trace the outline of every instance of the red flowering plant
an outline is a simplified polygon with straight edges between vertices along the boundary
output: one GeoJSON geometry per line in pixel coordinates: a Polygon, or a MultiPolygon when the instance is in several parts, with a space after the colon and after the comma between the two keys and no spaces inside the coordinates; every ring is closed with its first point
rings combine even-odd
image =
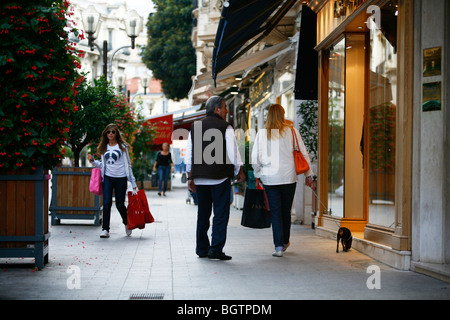
{"type": "Polygon", "coordinates": [[[79,53],[69,40],[69,31],[81,39],[83,36],[70,26],[69,21],[71,14],[68,1],[41,0],[38,5],[32,1],[26,2],[3,1],[0,5],[0,150],[0,169],[34,169],[42,164],[45,169],[50,169],[59,164],[63,154],[62,146],[67,137],[71,125],[70,116],[77,109],[74,98],[81,80],[77,70],[80,66],[79,53]]]}
{"type": "Polygon", "coordinates": [[[130,146],[133,144],[135,137],[134,133],[135,133],[138,125],[134,109],[123,94],[120,94],[115,96],[111,102],[113,106],[112,111],[112,116],[116,123],[122,133],[124,139],[130,146]]]}

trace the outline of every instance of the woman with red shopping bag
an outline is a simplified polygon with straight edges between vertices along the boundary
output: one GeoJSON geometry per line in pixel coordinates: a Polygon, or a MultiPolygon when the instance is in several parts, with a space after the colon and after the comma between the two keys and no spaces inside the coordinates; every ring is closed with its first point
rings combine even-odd
{"type": "Polygon", "coordinates": [[[112,204],[112,196],[114,190],[116,206],[122,218],[126,233],[129,237],[132,232],[127,226],[127,208],[125,205],[125,201],[128,181],[131,182],[133,189],[133,194],[137,193],[137,187],[135,178],[132,172],[131,162],[128,151],[129,145],[123,139],[117,124],[108,124],[104,130],[101,137],[100,143],[97,149],[97,154],[101,156],[100,161],[94,159],[92,155],[88,154],[89,161],[97,168],[101,168],[101,172],[103,181],[103,216],[102,231],[100,235],[101,238],[109,238],[111,208],[112,204]]]}

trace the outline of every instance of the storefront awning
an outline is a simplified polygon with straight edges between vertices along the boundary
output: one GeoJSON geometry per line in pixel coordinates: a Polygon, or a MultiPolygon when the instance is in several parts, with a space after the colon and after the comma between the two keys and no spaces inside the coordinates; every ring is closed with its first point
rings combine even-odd
{"type": "Polygon", "coordinates": [[[318,52],[314,49],[316,45],[316,34],[317,26],[316,22],[317,20],[316,13],[307,6],[303,4],[302,8],[300,32],[298,45],[297,64],[295,87],[294,91],[295,93],[295,99],[300,100],[318,100],[318,52]]]}
{"type": "Polygon", "coordinates": [[[187,132],[179,131],[175,131],[178,129],[185,129],[189,131],[193,122],[203,119],[206,115],[206,110],[201,110],[194,113],[175,118],[173,120],[173,126],[174,134],[173,139],[176,140],[183,140],[187,139],[187,135],[182,134],[187,132]],[[176,132],[176,137],[175,135],[176,132]]]}
{"type": "MultiPolygon", "coordinates": [[[[231,77],[238,75],[244,74],[256,67],[274,59],[284,54],[293,49],[288,39],[286,41],[255,53],[251,55],[246,57],[242,57],[227,67],[217,75],[216,82],[231,77]]],[[[210,73],[205,73],[197,76],[196,88],[202,87],[208,85],[212,85],[214,81],[210,73]]]]}
{"type": "Polygon", "coordinates": [[[213,54],[212,69],[212,78],[215,82],[218,74],[231,64],[271,32],[282,18],[294,4],[298,0],[249,0],[245,1],[237,0],[229,0],[224,2],[220,20],[216,35],[213,54]],[[250,39],[252,42],[243,48],[243,47],[250,39]]]}

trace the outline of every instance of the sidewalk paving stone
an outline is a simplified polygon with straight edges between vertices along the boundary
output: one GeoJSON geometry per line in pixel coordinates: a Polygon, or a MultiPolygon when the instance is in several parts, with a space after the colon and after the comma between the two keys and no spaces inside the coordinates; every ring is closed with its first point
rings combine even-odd
{"type": "Polygon", "coordinates": [[[225,253],[234,257],[229,261],[213,261],[206,258],[198,258],[195,251],[196,206],[185,202],[187,192],[185,187],[175,187],[164,197],[159,197],[155,191],[146,191],[151,211],[156,221],[142,229],[133,230],[133,234],[127,238],[118,213],[113,204],[110,238],[102,240],[99,236],[101,229],[85,221],[62,221],[62,225],[52,226],[49,249],[49,263],[41,270],[36,270],[29,259],[0,258],[0,299],[43,300],[127,300],[134,297],[169,300],[341,300],[349,299],[378,300],[413,300],[417,299],[450,300],[450,284],[418,273],[393,269],[355,250],[335,253],[336,241],[316,236],[309,226],[292,225],[291,245],[282,258],[272,257],[273,246],[271,229],[257,230],[245,228],[240,225],[241,211],[232,207],[225,253]],[[380,289],[369,290],[367,282],[372,274],[367,272],[367,268],[374,265],[380,268],[380,289]]]}

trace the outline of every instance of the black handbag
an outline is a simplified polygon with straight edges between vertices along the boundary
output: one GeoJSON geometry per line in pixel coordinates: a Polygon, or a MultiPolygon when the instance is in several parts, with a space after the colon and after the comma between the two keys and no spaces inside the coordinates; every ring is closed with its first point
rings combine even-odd
{"type": "Polygon", "coordinates": [[[261,189],[251,189],[247,188],[245,194],[241,225],[246,227],[258,229],[269,228],[271,227],[270,212],[267,206],[267,201],[265,191],[261,189]]]}

